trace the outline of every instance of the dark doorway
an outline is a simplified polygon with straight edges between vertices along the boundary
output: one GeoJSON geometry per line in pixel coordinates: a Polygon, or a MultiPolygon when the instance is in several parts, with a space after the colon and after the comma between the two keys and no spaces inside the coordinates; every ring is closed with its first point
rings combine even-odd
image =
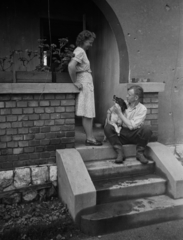
{"type": "Polygon", "coordinates": [[[41,27],[41,38],[46,39],[47,39],[48,44],[53,43],[58,45],[58,39],[63,38],[68,38],[70,44],[75,44],[77,34],[83,30],[83,22],[81,21],[68,20],[58,19],[50,19],[50,23],[49,22],[49,20],[45,18],[43,18],[40,23],[41,27]],[[49,24],[50,24],[50,28],[49,29],[49,24]]]}

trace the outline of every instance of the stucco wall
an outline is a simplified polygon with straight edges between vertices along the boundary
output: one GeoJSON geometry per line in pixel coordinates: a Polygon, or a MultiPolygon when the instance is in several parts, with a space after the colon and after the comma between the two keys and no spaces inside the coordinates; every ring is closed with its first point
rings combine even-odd
{"type": "Polygon", "coordinates": [[[165,143],[179,143],[183,142],[183,130],[182,126],[183,120],[183,111],[182,104],[183,96],[182,92],[183,70],[183,23],[183,2],[176,0],[122,0],[107,0],[107,1],[117,15],[124,32],[128,49],[131,74],[131,77],[147,77],[154,81],[166,83],[164,93],[160,93],[159,112],[159,141],[165,143]]]}

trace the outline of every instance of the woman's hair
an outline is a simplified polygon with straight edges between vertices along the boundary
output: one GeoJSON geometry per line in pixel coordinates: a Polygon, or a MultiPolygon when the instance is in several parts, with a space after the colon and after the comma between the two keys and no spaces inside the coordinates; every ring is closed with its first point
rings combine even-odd
{"type": "Polygon", "coordinates": [[[89,30],[85,30],[80,33],[79,34],[77,37],[76,42],[76,46],[82,46],[85,41],[91,38],[94,38],[95,40],[96,36],[94,32],[87,31],[89,30]]]}
{"type": "Polygon", "coordinates": [[[134,90],[134,94],[138,96],[140,102],[143,103],[143,88],[141,86],[137,85],[133,85],[129,87],[128,90],[133,89],[134,90]]]}

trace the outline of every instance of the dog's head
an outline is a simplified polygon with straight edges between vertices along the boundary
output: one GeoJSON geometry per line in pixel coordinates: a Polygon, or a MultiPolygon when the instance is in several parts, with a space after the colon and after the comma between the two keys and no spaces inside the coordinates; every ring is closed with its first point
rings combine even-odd
{"type": "Polygon", "coordinates": [[[116,95],[113,96],[113,101],[118,104],[121,108],[122,113],[124,113],[124,112],[127,108],[127,106],[124,100],[121,98],[116,97],[116,95]]]}

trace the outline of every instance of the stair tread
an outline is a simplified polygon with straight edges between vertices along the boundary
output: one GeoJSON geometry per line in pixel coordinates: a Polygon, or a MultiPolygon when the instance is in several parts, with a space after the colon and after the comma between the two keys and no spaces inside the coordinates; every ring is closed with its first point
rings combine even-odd
{"type": "MultiPolygon", "coordinates": [[[[127,158],[123,163],[124,164],[116,164],[114,159],[103,160],[91,161],[85,162],[85,164],[88,170],[102,169],[113,168],[117,168],[115,169],[129,167],[133,166],[142,165],[135,157],[129,157],[131,158],[127,158]]],[[[152,161],[148,161],[150,162],[146,165],[152,165],[155,163],[152,161]]]]}
{"type": "Polygon", "coordinates": [[[148,185],[156,183],[165,183],[166,181],[166,179],[154,174],[147,174],[149,175],[142,176],[138,176],[122,178],[106,179],[102,180],[94,181],[94,185],[95,185],[97,191],[99,191],[109,189],[115,189],[122,188],[133,187],[141,185],[148,185]]]}
{"type": "Polygon", "coordinates": [[[130,200],[125,200],[111,203],[107,203],[95,206],[94,211],[93,213],[82,215],[82,219],[93,221],[97,220],[98,221],[106,219],[113,218],[113,219],[116,217],[129,215],[138,214],[145,212],[156,210],[162,210],[168,208],[172,208],[178,206],[183,206],[183,199],[173,199],[166,195],[161,195],[157,196],[150,197],[144,198],[142,198],[130,200]]]}

